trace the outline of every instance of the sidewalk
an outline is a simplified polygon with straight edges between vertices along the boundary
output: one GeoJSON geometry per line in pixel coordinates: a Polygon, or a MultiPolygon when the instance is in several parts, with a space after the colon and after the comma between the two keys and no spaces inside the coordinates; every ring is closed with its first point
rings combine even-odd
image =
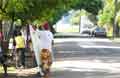
{"type": "Polygon", "coordinates": [[[71,37],[78,38],[88,38],[90,36],[86,34],[74,33],[57,33],[53,35],[55,36],[53,37],[58,38],[67,38],[71,37]]]}
{"type": "Polygon", "coordinates": [[[109,39],[112,40],[113,42],[120,43],[120,38],[115,38],[113,39],[109,39]]]}

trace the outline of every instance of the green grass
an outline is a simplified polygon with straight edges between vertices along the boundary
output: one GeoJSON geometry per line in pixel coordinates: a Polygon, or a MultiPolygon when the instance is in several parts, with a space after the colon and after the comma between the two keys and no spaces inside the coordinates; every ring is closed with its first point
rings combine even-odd
{"type": "MultiPolygon", "coordinates": [[[[15,67],[8,67],[8,73],[14,73],[16,71],[15,67]]],[[[3,67],[0,65],[0,73],[4,73],[3,67]]]]}

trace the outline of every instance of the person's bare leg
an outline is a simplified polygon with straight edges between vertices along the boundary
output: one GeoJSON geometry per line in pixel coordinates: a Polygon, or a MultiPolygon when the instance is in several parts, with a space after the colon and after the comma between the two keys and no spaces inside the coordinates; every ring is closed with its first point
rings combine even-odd
{"type": "Polygon", "coordinates": [[[8,73],[7,72],[7,65],[5,64],[3,64],[4,74],[6,77],[8,73]]]}

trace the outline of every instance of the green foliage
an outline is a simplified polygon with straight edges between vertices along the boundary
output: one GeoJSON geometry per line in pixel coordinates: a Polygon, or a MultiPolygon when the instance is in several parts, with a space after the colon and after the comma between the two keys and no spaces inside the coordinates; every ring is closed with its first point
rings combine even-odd
{"type": "Polygon", "coordinates": [[[118,0],[117,7],[118,12],[117,13],[116,19],[118,23],[118,24],[120,28],[120,0],[118,0]]]}
{"type": "Polygon", "coordinates": [[[120,28],[120,11],[118,11],[116,19],[118,23],[118,24],[120,28]]]}
{"type": "Polygon", "coordinates": [[[23,20],[21,21],[25,21],[29,20],[33,21],[37,19],[41,20],[40,21],[40,23],[46,20],[50,21],[53,25],[62,15],[62,14],[73,8],[78,9],[79,9],[83,8],[89,12],[96,14],[97,14],[98,10],[102,7],[102,1],[100,0],[83,0],[85,1],[81,0],[0,0],[0,12],[5,13],[5,15],[9,17],[9,18],[13,18],[14,16],[14,20],[19,19],[23,20]]]}
{"type": "MultiPolygon", "coordinates": [[[[100,25],[104,25],[108,23],[111,24],[113,24],[114,15],[115,7],[114,1],[116,0],[105,0],[104,2],[104,6],[103,10],[100,11],[98,17],[98,21],[100,25]]],[[[117,5],[116,9],[117,7],[117,11],[116,22],[117,20],[119,27],[120,25],[120,1],[118,0],[117,4],[115,5],[117,5]]]]}
{"type": "Polygon", "coordinates": [[[89,0],[74,0],[76,3],[74,7],[77,9],[85,9],[85,10],[94,14],[97,15],[100,8],[101,10],[102,6],[102,0],[91,0],[93,1],[89,0]]]}
{"type": "Polygon", "coordinates": [[[105,0],[104,2],[104,6],[103,10],[100,11],[98,17],[98,21],[100,25],[103,25],[107,23],[112,24],[113,23],[114,13],[114,9],[115,11],[114,6],[114,0],[105,0]]]}

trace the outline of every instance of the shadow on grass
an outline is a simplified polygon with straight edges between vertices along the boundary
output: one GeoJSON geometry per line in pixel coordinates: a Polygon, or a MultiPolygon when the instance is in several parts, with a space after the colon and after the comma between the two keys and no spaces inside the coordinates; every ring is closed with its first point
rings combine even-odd
{"type": "Polygon", "coordinates": [[[0,78],[16,78],[16,73],[8,73],[6,76],[4,73],[0,73],[0,78]]]}
{"type": "Polygon", "coordinates": [[[23,76],[21,76],[15,73],[8,73],[8,75],[4,75],[4,73],[0,73],[0,78],[40,78],[40,76],[36,74],[31,74],[23,76]]]}

